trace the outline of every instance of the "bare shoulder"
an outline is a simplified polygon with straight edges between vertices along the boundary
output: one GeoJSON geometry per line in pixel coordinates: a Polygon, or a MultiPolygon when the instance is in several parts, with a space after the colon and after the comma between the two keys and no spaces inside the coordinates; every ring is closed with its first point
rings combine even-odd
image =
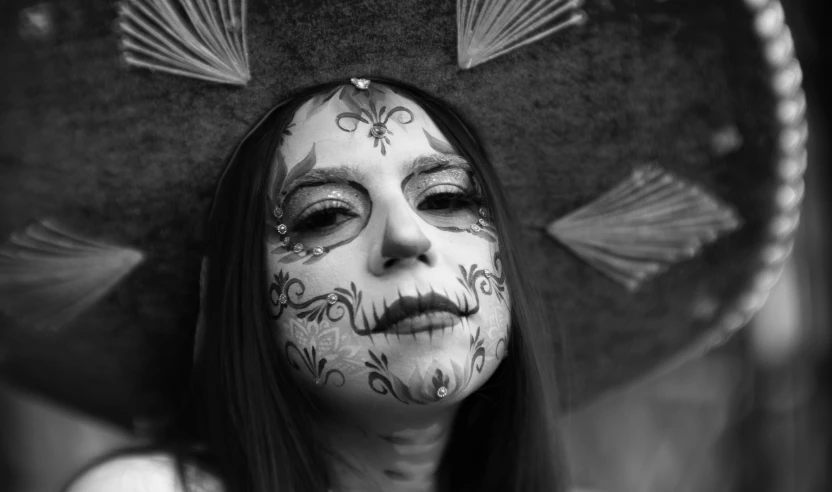
{"type": "Polygon", "coordinates": [[[221,484],[216,478],[204,471],[191,467],[185,469],[189,487],[184,487],[179,477],[175,461],[170,455],[159,453],[118,457],[104,462],[88,470],[75,479],[65,491],[68,492],[224,492],[221,484]]]}

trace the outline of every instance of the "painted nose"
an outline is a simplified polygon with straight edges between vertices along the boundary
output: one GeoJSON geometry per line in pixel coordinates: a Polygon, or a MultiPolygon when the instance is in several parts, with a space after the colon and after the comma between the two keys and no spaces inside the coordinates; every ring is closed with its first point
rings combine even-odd
{"type": "Polygon", "coordinates": [[[386,219],[380,250],[373,259],[370,270],[376,275],[381,275],[393,268],[400,267],[420,262],[430,266],[435,263],[430,241],[421,228],[418,220],[409,209],[392,210],[386,219]]]}

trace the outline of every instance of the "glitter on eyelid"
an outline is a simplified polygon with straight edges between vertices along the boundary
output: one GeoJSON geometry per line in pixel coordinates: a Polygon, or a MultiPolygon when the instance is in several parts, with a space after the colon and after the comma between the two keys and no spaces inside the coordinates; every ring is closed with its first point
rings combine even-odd
{"type": "Polygon", "coordinates": [[[457,184],[463,184],[468,185],[472,182],[472,178],[465,170],[458,168],[451,168],[442,170],[429,174],[418,175],[411,181],[414,191],[420,191],[437,184],[445,183],[450,185],[457,184]]]}
{"type": "Polygon", "coordinates": [[[287,221],[293,221],[306,209],[311,205],[324,199],[335,200],[339,200],[355,206],[366,202],[366,198],[359,192],[350,188],[344,189],[346,185],[336,184],[331,185],[313,186],[298,189],[291,194],[284,202],[284,213],[287,217],[287,221]]]}

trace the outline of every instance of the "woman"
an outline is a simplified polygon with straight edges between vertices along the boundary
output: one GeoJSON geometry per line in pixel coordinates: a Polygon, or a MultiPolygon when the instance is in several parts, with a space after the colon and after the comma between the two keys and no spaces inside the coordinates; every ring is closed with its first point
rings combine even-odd
{"type": "MultiPolygon", "coordinates": [[[[334,83],[308,89],[278,105],[239,146],[218,188],[210,224],[203,336],[193,376],[191,404],[173,431],[191,427],[190,445],[201,443],[229,490],[561,490],[563,471],[559,466],[554,365],[543,349],[553,346],[548,330],[540,330],[531,290],[523,281],[522,266],[510,240],[513,220],[493,171],[471,131],[442,103],[416,89],[389,81],[355,81],[357,86],[334,83]],[[364,115],[379,115],[374,126],[364,115]]],[[[145,467],[141,457],[125,462],[104,463],[69,490],[114,490],[112,467],[145,467]]],[[[137,472],[135,488],[155,479],[137,472]]]]}
{"type": "Polygon", "coordinates": [[[72,492],[130,484],[156,490],[175,490],[178,471],[190,485],[240,490],[561,490],[564,482],[555,426],[557,408],[570,408],[667,363],[717,344],[752,313],[784,256],[797,212],[804,136],[802,107],[782,104],[802,97],[791,51],[773,51],[778,63],[745,56],[750,43],[791,40],[780,16],[756,2],[685,12],[613,1],[594,8],[593,24],[579,34],[543,40],[531,32],[515,53],[488,44],[488,28],[512,26],[514,11],[456,11],[446,2],[400,2],[364,8],[347,3],[255,6],[249,31],[233,20],[200,50],[187,48],[200,41],[176,22],[187,17],[201,35],[212,30],[199,15],[166,13],[145,18],[149,3],[131,2],[122,8],[126,63],[195,78],[249,86],[236,92],[150,74],[128,75],[86,39],[8,62],[21,73],[42,74],[74,55],[65,75],[11,81],[7,105],[21,115],[3,150],[21,164],[7,167],[25,191],[3,195],[14,215],[2,225],[20,232],[7,272],[38,268],[28,279],[43,283],[66,258],[35,264],[32,251],[44,241],[75,262],[59,274],[88,282],[71,304],[76,328],[41,337],[28,326],[44,320],[64,326],[73,317],[17,307],[50,305],[40,298],[2,297],[0,307],[10,320],[1,340],[15,349],[2,363],[12,379],[154,438],[153,448],[94,466],[68,486],[72,492]],[[136,252],[70,237],[49,224],[25,230],[21,222],[50,213],[95,237],[141,246],[146,262],[109,297],[103,294],[136,265],[136,252]],[[204,235],[198,225],[228,147],[276,98],[323,79],[336,81],[295,94],[269,113],[244,140],[222,174],[204,235]],[[412,87],[375,77],[346,84],[348,76],[381,73],[418,85],[448,102],[471,123],[466,126],[446,105],[412,87]],[[179,400],[188,373],[191,387],[177,421],[164,421],[179,400]],[[193,370],[189,371],[197,299],[202,303],[193,370]],[[460,70],[447,62],[456,24],[460,70]],[[776,90],[758,80],[771,63],[776,90]],[[248,52],[227,53],[250,46],[258,71],[248,72],[248,52]],[[180,32],[155,52],[146,43],[180,32]],[[171,25],[145,36],[167,14],[171,25]],[[201,262],[204,293],[194,292],[201,262]],[[547,302],[535,303],[538,288],[547,302]]]}

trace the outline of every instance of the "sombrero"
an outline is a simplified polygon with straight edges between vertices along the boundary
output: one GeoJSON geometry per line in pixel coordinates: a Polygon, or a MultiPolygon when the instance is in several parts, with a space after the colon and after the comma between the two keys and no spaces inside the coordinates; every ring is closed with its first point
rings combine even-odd
{"type": "Polygon", "coordinates": [[[324,81],[385,77],[408,82],[448,102],[477,133],[501,177],[524,232],[516,240],[531,263],[552,325],[557,334],[564,406],[572,409],[601,393],[708,350],[745,323],[764,300],[790,250],[803,189],[807,132],[800,70],[780,3],[773,0],[621,0],[569,1],[424,1],[377,2],[154,0],[43,3],[10,1],[3,8],[0,174],[0,232],[6,240],[0,252],[0,375],[5,379],[112,422],[134,427],[169,414],[187,385],[198,308],[202,229],[217,179],[236,143],[268,109],[294,90],[324,81]]]}

